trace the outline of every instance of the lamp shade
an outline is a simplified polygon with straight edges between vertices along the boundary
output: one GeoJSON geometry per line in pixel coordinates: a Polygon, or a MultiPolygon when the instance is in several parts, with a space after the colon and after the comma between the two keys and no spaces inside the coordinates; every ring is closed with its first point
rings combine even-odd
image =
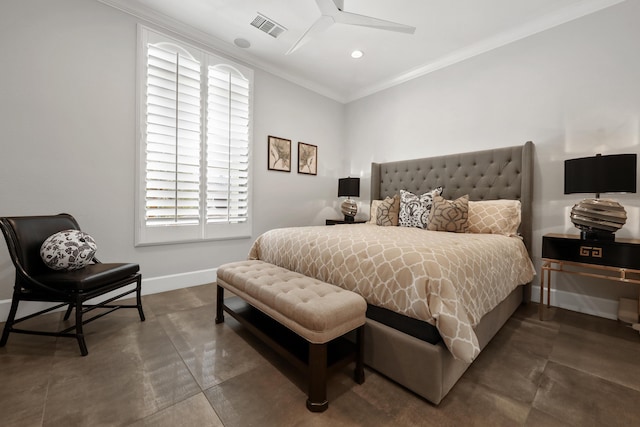
{"type": "Polygon", "coordinates": [[[637,154],[619,154],[617,155],[598,155],[591,157],[578,158],[565,161],[564,194],[578,193],[600,193],[623,192],[636,193],[636,185],[637,154]]]}
{"type": "Polygon", "coordinates": [[[338,197],[359,197],[360,191],[360,178],[354,178],[348,177],[350,178],[345,178],[339,179],[338,197]]]}

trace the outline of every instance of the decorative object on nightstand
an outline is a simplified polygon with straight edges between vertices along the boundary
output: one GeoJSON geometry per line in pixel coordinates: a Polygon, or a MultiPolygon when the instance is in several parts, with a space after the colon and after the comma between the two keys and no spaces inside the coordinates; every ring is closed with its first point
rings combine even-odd
{"type": "Polygon", "coordinates": [[[579,193],[595,193],[595,199],[585,199],[573,206],[570,216],[572,222],[581,232],[581,238],[587,240],[598,240],[611,241],[615,240],[614,233],[625,224],[627,217],[623,206],[614,200],[600,199],[600,193],[610,193],[614,192],[631,193],[636,193],[637,154],[600,155],[595,156],[565,160],[564,194],[579,193]]]}
{"type": "Polygon", "coordinates": [[[348,197],[341,205],[341,212],[343,213],[345,222],[354,222],[354,219],[357,213],[357,205],[355,201],[350,198],[353,197],[359,197],[360,189],[360,178],[353,178],[350,177],[339,179],[338,197],[348,197]]]}

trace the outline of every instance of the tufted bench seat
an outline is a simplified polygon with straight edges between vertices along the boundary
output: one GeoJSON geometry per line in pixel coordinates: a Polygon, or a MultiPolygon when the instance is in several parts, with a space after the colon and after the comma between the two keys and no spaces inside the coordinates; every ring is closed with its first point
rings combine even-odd
{"type": "Polygon", "coordinates": [[[307,360],[304,366],[309,376],[309,397],[307,401],[308,409],[315,412],[324,411],[328,406],[326,395],[326,381],[328,344],[353,330],[357,330],[355,350],[341,361],[347,363],[356,360],[355,379],[358,383],[364,382],[363,359],[363,327],[365,323],[366,303],[362,297],[355,293],[304,275],[258,260],[250,260],[224,264],[217,269],[217,303],[216,324],[224,321],[224,310],[245,325],[250,324],[250,330],[255,333],[282,354],[283,346],[277,342],[277,338],[260,332],[259,325],[248,323],[248,317],[240,315],[238,310],[232,309],[224,299],[224,289],[229,290],[255,308],[305,340],[308,344],[307,360]]]}

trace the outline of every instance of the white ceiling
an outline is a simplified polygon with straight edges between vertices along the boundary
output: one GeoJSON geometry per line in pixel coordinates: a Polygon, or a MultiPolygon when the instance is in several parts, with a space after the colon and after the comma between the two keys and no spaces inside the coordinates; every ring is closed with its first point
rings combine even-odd
{"type": "Polygon", "coordinates": [[[227,54],[271,72],[341,102],[348,102],[541,31],[619,3],[624,0],[344,0],[344,10],[417,27],[413,35],[368,28],[335,24],[290,55],[284,55],[298,39],[321,15],[315,0],[99,0],[159,25],[175,29],[198,41],[206,43],[227,54]],[[276,39],[249,24],[260,13],[288,29],[276,39]],[[246,39],[252,45],[245,50],[232,43],[236,38],[246,39]],[[364,57],[357,60],[350,58],[353,49],[364,51],[364,57]]]}

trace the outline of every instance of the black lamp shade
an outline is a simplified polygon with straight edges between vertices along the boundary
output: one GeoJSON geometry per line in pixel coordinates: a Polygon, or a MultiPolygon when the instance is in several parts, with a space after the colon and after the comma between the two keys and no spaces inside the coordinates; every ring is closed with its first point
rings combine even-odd
{"type": "Polygon", "coordinates": [[[604,193],[619,192],[636,193],[637,154],[620,154],[616,155],[596,156],[565,160],[564,194],[579,193],[604,193]]]}
{"type": "Polygon", "coordinates": [[[352,178],[348,177],[350,178],[345,178],[339,179],[338,197],[359,197],[360,189],[360,178],[352,178]]]}

